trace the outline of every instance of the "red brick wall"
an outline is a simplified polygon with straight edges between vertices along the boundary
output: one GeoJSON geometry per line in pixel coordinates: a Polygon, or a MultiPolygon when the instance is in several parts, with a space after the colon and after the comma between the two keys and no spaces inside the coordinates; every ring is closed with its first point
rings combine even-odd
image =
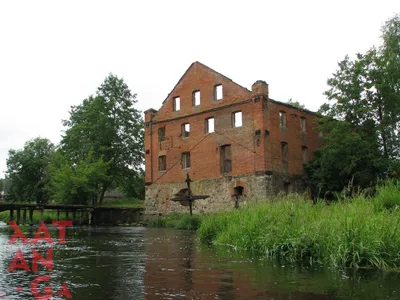
{"type": "Polygon", "coordinates": [[[281,142],[287,142],[288,148],[289,174],[300,174],[304,173],[303,163],[302,148],[305,145],[308,149],[308,160],[312,159],[313,153],[320,144],[320,139],[317,132],[313,129],[316,116],[313,114],[273,101],[269,101],[268,104],[267,115],[267,128],[270,132],[269,136],[266,140],[266,154],[269,158],[270,170],[277,172],[282,172],[281,142]],[[281,128],[279,122],[279,112],[283,110],[286,114],[286,128],[281,128]],[[300,126],[300,119],[303,116],[306,120],[307,126],[305,135],[302,132],[300,126]]]}
{"type": "Polygon", "coordinates": [[[232,156],[232,172],[227,175],[236,176],[268,171],[282,172],[281,141],[288,142],[289,174],[303,174],[302,146],[308,146],[309,159],[319,143],[318,134],[312,131],[314,115],[267,99],[268,87],[265,83],[258,82],[253,85],[253,93],[196,61],[187,71],[167,98],[158,112],[151,110],[146,112],[145,119],[147,123],[145,131],[146,169],[146,182],[156,183],[171,182],[183,182],[188,171],[193,181],[208,178],[217,178],[221,176],[220,165],[220,147],[227,144],[231,144],[232,156]],[[242,111],[243,119],[243,126],[238,128],[232,128],[232,114],[236,111],[242,111]],[[215,133],[205,134],[205,118],[215,117],[215,133]],[[183,169],[180,161],[182,153],[190,151],[191,169],[183,169]],[[218,84],[223,84],[223,99],[219,101],[214,101],[214,86],[218,84]],[[279,125],[279,110],[285,110],[287,121],[287,129],[282,131],[279,125]],[[167,172],[159,172],[158,158],[161,155],[167,155],[167,172]],[[192,106],[192,92],[196,90],[200,90],[201,96],[201,104],[197,107],[192,106]],[[181,126],[185,123],[190,123],[190,138],[181,138],[181,126]],[[302,136],[300,128],[300,116],[307,118],[307,135],[302,136]],[[158,129],[165,126],[167,140],[160,143],[158,139],[158,129]],[[173,100],[176,95],[180,97],[180,111],[173,112],[173,100]],[[259,135],[254,134],[259,129],[259,135]],[[269,130],[269,136],[264,133],[269,130]]]}

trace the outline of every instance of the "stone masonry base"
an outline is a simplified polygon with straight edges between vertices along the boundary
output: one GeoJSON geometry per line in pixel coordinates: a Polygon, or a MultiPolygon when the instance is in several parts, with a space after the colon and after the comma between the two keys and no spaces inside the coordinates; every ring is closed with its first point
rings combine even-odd
{"type": "MultiPolygon", "coordinates": [[[[256,202],[265,200],[281,192],[294,192],[301,193],[305,192],[306,188],[303,175],[288,175],[275,173],[271,175],[257,175],[253,174],[249,175],[235,177],[227,176],[219,178],[194,181],[191,184],[192,193],[195,195],[210,195],[208,199],[194,201],[193,210],[193,214],[200,214],[233,209],[235,204],[235,199],[231,196],[237,193],[237,187],[243,187],[242,191],[242,195],[239,199],[239,205],[245,205],[250,202],[256,202]]],[[[182,189],[187,187],[185,182],[169,183],[152,184],[146,187],[145,210],[145,215],[155,215],[176,213],[188,213],[189,209],[188,206],[183,206],[178,202],[170,201],[174,194],[178,193],[182,189]]]]}

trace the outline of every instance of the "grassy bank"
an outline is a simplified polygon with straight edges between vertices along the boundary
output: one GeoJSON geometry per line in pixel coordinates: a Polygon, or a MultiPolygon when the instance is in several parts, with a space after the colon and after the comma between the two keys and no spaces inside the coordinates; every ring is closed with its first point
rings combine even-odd
{"type": "MultiPolygon", "coordinates": [[[[101,207],[124,208],[143,208],[144,201],[132,198],[124,198],[120,199],[108,199],[104,201],[101,207]]],[[[56,210],[44,210],[43,216],[45,224],[51,224],[53,220],[57,220],[57,214],[56,210]]],[[[33,213],[33,224],[40,224],[40,211],[35,210],[33,213]]],[[[9,220],[9,211],[0,212],[0,220],[7,223],[9,220]]],[[[60,211],[59,220],[67,220],[65,212],[60,211]]],[[[72,212],[70,212],[68,220],[71,220],[72,216],[72,212]]],[[[14,220],[16,217],[16,213],[14,210],[14,220]]],[[[29,217],[27,213],[27,222],[29,222],[29,217]]],[[[79,213],[77,213],[77,219],[79,219],[79,213]]],[[[22,211],[21,213],[21,222],[22,220],[22,211]]]]}
{"type": "MultiPolygon", "coordinates": [[[[57,220],[57,214],[55,210],[45,210],[43,214],[44,222],[47,224],[51,224],[53,220],[57,220]]],[[[40,224],[41,217],[40,212],[41,211],[33,211],[33,215],[32,220],[33,220],[33,224],[40,224]]],[[[6,224],[9,220],[10,211],[4,211],[4,212],[0,212],[0,221],[6,222],[6,224]]],[[[67,219],[64,212],[60,212],[59,220],[63,220],[67,220],[67,219]]],[[[68,219],[69,221],[71,219],[72,215],[71,211],[68,219]]],[[[27,223],[29,223],[29,216],[27,212],[27,223]]],[[[14,220],[16,220],[16,215],[14,211],[14,220]]],[[[22,221],[22,212],[21,214],[21,223],[22,221]]]]}
{"type": "Polygon", "coordinates": [[[361,196],[328,205],[322,202],[314,205],[298,197],[290,196],[261,204],[242,207],[238,210],[205,216],[198,231],[200,240],[205,243],[211,243],[239,248],[262,253],[268,256],[279,257],[292,261],[305,261],[325,263],[343,267],[372,267],[382,269],[400,269],[400,184],[391,182],[378,189],[375,198],[367,199],[361,196]]]}
{"type": "Polygon", "coordinates": [[[170,214],[172,215],[161,216],[155,219],[149,221],[147,224],[148,227],[166,227],[178,229],[192,230],[196,230],[200,227],[201,221],[201,217],[197,215],[191,216],[187,214],[170,214]]]}

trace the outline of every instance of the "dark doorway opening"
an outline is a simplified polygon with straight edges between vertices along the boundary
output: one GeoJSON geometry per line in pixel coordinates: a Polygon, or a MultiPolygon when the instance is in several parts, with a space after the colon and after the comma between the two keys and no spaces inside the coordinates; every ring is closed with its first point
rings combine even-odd
{"type": "Polygon", "coordinates": [[[283,185],[284,192],[287,196],[289,194],[290,186],[290,182],[284,182],[284,187],[283,185]]]}
{"type": "Polygon", "coordinates": [[[235,208],[239,208],[239,202],[241,199],[243,195],[244,189],[244,187],[240,186],[238,186],[234,188],[234,194],[232,196],[235,202],[235,208]]]}

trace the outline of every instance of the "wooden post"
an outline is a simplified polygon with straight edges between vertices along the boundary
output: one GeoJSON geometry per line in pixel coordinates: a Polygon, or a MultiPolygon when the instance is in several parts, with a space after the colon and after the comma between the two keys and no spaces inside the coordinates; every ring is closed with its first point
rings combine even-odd
{"type": "Polygon", "coordinates": [[[26,223],[26,217],[27,213],[26,209],[23,209],[23,217],[22,224],[25,225],[26,223]]]}
{"type": "Polygon", "coordinates": [[[88,212],[88,225],[91,225],[92,213],[92,212],[90,209],[88,212]]]}
{"type": "Polygon", "coordinates": [[[20,223],[20,210],[18,207],[17,212],[17,219],[16,222],[18,226],[20,223]]]}
{"type": "Polygon", "coordinates": [[[83,209],[82,211],[81,209],[80,214],[79,224],[82,225],[83,221],[83,209]]]}
{"type": "Polygon", "coordinates": [[[12,209],[10,209],[10,221],[14,220],[14,210],[12,209]]]}
{"type": "Polygon", "coordinates": [[[57,209],[56,216],[57,221],[59,221],[59,217],[60,213],[59,209],[57,209]]]}
{"type": "Polygon", "coordinates": [[[29,212],[29,223],[31,227],[33,224],[33,209],[30,209],[29,212]]]}
{"type": "Polygon", "coordinates": [[[189,205],[190,215],[192,215],[192,195],[190,185],[191,180],[188,173],[187,174],[187,178],[186,180],[188,188],[189,205]]]}
{"type": "Polygon", "coordinates": [[[92,221],[91,221],[93,225],[97,225],[96,224],[95,209],[93,209],[92,214],[92,221]]]}
{"type": "Polygon", "coordinates": [[[45,208],[41,207],[40,214],[40,219],[42,223],[44,220],[44,209],[45,208]]]}

